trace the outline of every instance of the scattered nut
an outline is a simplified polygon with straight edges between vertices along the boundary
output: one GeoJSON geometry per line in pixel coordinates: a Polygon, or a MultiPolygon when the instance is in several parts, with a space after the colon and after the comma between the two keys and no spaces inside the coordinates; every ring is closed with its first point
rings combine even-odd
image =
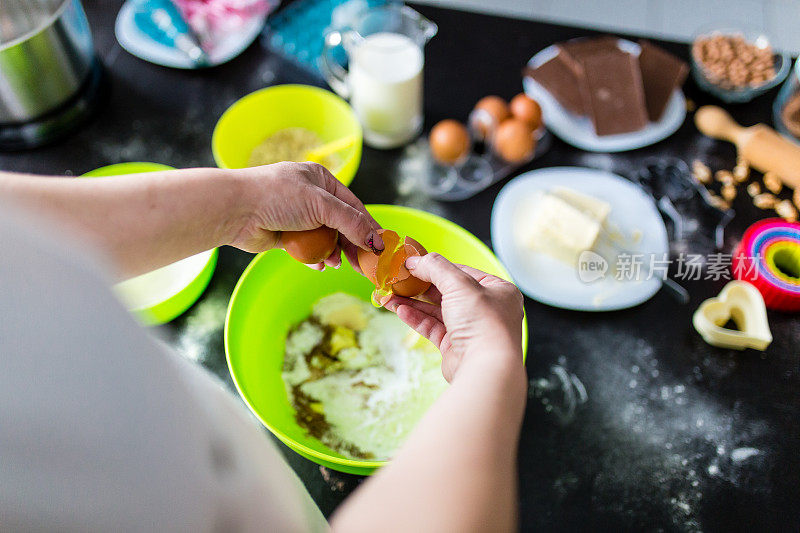
{"type": "Polygon", "coordinates": [[[732,202],[736,198],[737,194],[737,190],[735,186],[731,184],[727,184],[722,187],[721,192],[722,197],[728,202],[732,202]]]}
{"type": "Polygon", "coordinates": [[[734,178],[732,172],[728,170],[718,170],[714,175],[715,179],[720,182],[726,185],[733,184],[734,182],[734,178]]]}
{"type": "Polygon", "coordinates": [[[789,199],[780,202],[775,206],[775,210],[777,214],[786,220],[790,222],[796,222],[798,219],[798,211],[789,199]]]}
{"type": "Polygon", "coordinates": [[[702,162],[698,160],[694,160],[692,164],[692,173],[695,179],[699,182],[703,184],[707,184],[711,182],[712,174],[710,168],[702,162]]]}
{"type": "Polygon", "coordinates": [[[761,192],[761,188],[759,183],[757,182],[751,182],[747,187],[747,192],[751,197],[755,197],[759,195],[761,192]]]}
{"type": "Polygon", "coordinates": [[[733,170],[733,177],[737,183],[741,183],[745,181],[749,178],[750,173],[750,169],[746,162],[743,164],[737,163],[733,170]]]}
{"type": "Polygon", "coordinates": [[[783,185],[781,179],[775,173],[771,172],[764,173],[763,179],[765,187],[774,194],[778,194],[782,191],[783,185]]]}
{"type": "Polygon", "coordinates": [[[688,98],[687,97],[685,106],[687,112],[693,112],[697,109],[696,103],[692,100],[688,98]]]}
{"type": "Polygon", "coordinates": [[[714,194],[709,194],[709,200],[712,206],[718,209],[723,210],[727,210],[731,208],[730,204],[726,200],[721,197],[714,194]]]}
{"type": "Polygon", "coordinates": [[[753,204],[757,207],[761,209],[770,209],[774,208],[777,203],[778,199],[772,194],[768,193],[762,193],[754,197],[753,204]]]}

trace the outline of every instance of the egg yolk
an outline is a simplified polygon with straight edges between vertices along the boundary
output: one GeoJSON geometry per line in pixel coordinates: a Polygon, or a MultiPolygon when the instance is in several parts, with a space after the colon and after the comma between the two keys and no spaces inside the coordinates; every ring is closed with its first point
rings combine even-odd
{"type": "Polygon", "coordinates": [[[385,247],[383,252],[379,256],[376,268],[376,289],[372,294],[372,304],[381,308],[392,295],[392,285],[409,277],[401,275],[406,259],[414,253],[414,248],[405,244],[405,236],[400,236],[396,231],[385,230],[382,236],[385,247]]]}

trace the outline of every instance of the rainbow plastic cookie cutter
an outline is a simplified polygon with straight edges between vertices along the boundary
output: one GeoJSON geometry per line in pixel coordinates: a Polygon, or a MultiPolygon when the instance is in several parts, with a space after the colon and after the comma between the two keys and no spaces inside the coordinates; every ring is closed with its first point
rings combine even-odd
{"type": "Polygon", "coordinates": [[[741,350],[751,348],[762,351],[773,341],[767,318],[764,300],[759,291],[749,283],[741,281],[731,281],[723,289],[718,296],[704,301],[693,315],[693,325],[706,342],[714,346],[741,350]],[[730,329],[723,326],[732,319],[739,330],[730,329]]]}
{"type": "Polygon", "coordinates": [[[762,295],[766,306],[770,309],[794,312],[800,311],[800,224],[787,222],[774,218],[759,221],[748,228],[734,254],[732,263],[734,278],[752,283],[762,295]]]}

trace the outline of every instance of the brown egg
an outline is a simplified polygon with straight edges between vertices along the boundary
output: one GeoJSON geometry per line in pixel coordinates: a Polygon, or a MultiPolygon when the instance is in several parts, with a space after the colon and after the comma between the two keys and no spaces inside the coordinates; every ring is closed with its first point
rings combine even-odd
{"type": "Polygon", "coordinates": [[[380,230],[385,246],[384,251],[378,254],[360,249],[358,251],[358,261],[363,274],[380,290],[390,291],[400,296],[415,297],[427,291],[431,284],[413,277],[405,266],[405,260],[409,257],[428,253],[422,245],[410,237],[405,237],[401,246],[400,239],[396,232],[389,230],[380,230]]]}
{"type": "Polygon", "coordinates": [[[408,257],[425,255],[428,251],[418,242],[410,237],[405,237],[405,241],[404,249],[402,253],[403,257],[398,276],[401,279],[392,285],[392,292],[400,296],[411,297],[416,297],[430,289],[431,283],[419,279],[411,275],[405,265],[405,261],[408,257]]]}
{"type": "Polygon", "coordinates": [[[466,156],[470,148],[470,141],[469,134],[466,127],[457,121],[450,119],[446,119],[436,124],[431,131],[429,138],[430,149],[435,159],[444,164],[454,164],[458,162],[466,156]]]}
{"type": "Polygon", "coordinates": [[[493,149],[496,154],[505,160],[511,163],[520,163],[532,156],[535,148],[535,140],[533,134],[533,130],[524,122],[516,118],[510,118],[501,123],[497,130],[493,139],[493,149]]]}
{"type": "Polygon", "coordinates": [[[322,226],[313,230],[299,231],[285,231],[281,233],[280,246],[284,248],[290,256],[299,261],[306,264],[315,264],[323,261],[330,256],[336,248],[338,237],[338,231],[328,227],[322,226]]]}
{"type": "Polygon", "coordinates": [[[481,139],[486,139],[489,132],[493,130],[510,115],[509,107],[505,100],[498,96],[491,95],[483,98],[478,101],[473,110],[475,120],[471,123],[481,139]],[[476,113],[482,111],[483,115],[476,113]]]}
{"type": "Polygon", "coordinates": [[[532,130],[538,129],[542,123],[542,112],[538,102],[530,98],[525,93],[520,93],[513,98],[510,103],[511,114],[529,125],[532,130]]]}

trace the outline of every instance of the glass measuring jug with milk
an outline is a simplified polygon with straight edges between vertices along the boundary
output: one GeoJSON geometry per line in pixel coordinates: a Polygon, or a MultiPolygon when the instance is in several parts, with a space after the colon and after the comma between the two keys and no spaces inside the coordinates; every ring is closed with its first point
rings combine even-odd
{"type": "Polygon", "coordinates": [[[424,44],[437,33],[437,26],[407,6],[390,4],[385,6],[367,9],[355,16],[350,28],[330,32],[326,35],[321,64],[322,71],[331,87],[339,94],[349,100],[363,127],[365,143],[375,148],[395,148],[408,142],[420,133],[423,123],[423,90],[424,44]],[[349,66],[347,70],[333,59],[333,51],[341,45],[347,54],[349,66]]]}

